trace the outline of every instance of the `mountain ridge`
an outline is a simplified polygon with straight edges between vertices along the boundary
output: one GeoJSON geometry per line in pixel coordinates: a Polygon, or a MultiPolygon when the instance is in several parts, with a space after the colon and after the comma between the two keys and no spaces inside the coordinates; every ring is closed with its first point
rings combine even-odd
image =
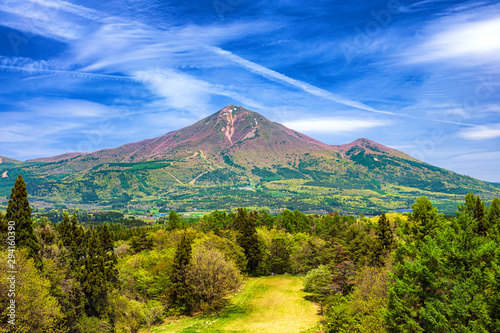
{"type": "MultiPolygon", "coordinates": [[[[209,206],[216,208],[230,208],[235,205],[259,206],[274,209],[281,207],[299,207],[303,209],[354,209],[365,213],[382,209],[406,209],[418,195],[427,195],[450,210],[455,210],[457,197],[471,191],[491,197],[500,193],[500,186],[457,174],[420,161],[404,153],[365,138],[341,145],[328,145],[240,106],[230,105],[190,125],[161,136],[89,153],[72,153],[0,166],[11,175],[21,172],[25,175],[33,198],[50,202],[94,203],[99,202],[116,205],[133,202],[160,202],[172,205],[209,206]],[[243,192],[232,189],[247,189],[243,192]]],[[[0,178],[0,195],[4,195],[12,177],[0,178]]]]}

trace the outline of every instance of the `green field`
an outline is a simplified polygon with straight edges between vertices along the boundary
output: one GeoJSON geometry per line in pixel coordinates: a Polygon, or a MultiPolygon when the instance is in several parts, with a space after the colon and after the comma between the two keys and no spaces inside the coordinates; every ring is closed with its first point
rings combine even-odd
{"type": "Polygon", "coordinates": [[[318,324],[321,318],[317,313],[317,306],[303,298],[307,293],[303,292],[302,278],[293,276],[269,276],[271,277],[250,278],[240,293],[232,298],[231,303],[227,310],[219,315],[188,318],[179,320],[162,326],[155,327],[151,332],[236,332],[275,333],[316,332],[320,331],[318,324]]]}

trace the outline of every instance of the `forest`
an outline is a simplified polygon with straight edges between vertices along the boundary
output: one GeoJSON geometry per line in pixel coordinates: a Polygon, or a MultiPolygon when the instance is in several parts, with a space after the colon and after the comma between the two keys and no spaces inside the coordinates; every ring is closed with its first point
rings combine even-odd
{"type": "Polygon", "coordinates": [[[25,182],[20,175],[13,188],[6,211],[0,213],[0,304],[0,332],[130,332],[149,331],[176,318],[224,314],[234,297],[251,278],[278,275],[300,277],[306,300],[317,305],[321,332],[500,332],[500,200],[496,197],[489,203],[472,193],[465,195],[454,216],[441,215],[429,199],[423,196],[414,201],[410,214],[383,213],[375,217],[344,216],[336,212],[320,215],[288,210],[274,216],[263,210],[249,210],[241,207],[229,212],[215,210],[195,221],[182,219],[173,209],[163,223],[152,225],[132,223],[119,214],[102,214],[96,223],[89,224],[87,217],[76,212],[33,218],[25,182]],[[16,269],[15,294],[12,298],[11,270],[13,262],[16,269]],[[15,326],[11,324],[13,317],[9,306],[15,298],[15,326]]]}

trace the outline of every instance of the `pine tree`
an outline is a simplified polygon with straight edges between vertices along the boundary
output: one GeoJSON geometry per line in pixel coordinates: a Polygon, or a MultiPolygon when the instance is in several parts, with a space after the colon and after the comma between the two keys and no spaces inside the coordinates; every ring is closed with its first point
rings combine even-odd
{"type": "Polygon", "coordinates": [[[438,276],[444,269],[442,263],[443,249],[436,244],[436,236],[442,237],[444,226],[442,222],[442,216],[438,214],[437,210],[426,197],[420,197],[412,207],[413,212],[409,216],[409,222],[403,225],[400,237],[402,241],[397,248],[395,255],[394,271],[392,284],[389,288],[389,297],[385,319],[386,324],[389,332],[422,332],[427,330],[429,324],[424,312],[425,304],[432,301],[441,294],[437,291],[444,287],[439,284],[438,276]]]}
{"type": "Polygon", "coordinates": [[[191,313],[193,302],[194,304],[193,296],[193,292],[189,286],[186,273],[188,272],[188,267],[191,260],[192,246],[193,238],[186,231],[182,236],[176,250],[170,278],[172,285],[168,296],[170,304],[183,312],[188,314],[191,313]]]}
{"type": "Polygon", "coordinates": [[[394,240],[393,233],[390,224],[389,220],[387,218],[385,213],[382,213],[378,220],[378,222],[375,233],[376,240],[374,245],[373,254],[373,261],[375,265],[379,266],[383,266],[383,258],[392,248],[394,240]]]}
{"type": "Polygon", "coordinates": [[[247,266],[246,271],[250,274],[255,274],[262,259],[263,254],[262,254],[260,241],[256,229],[256,219],[255,214],[251,213],[249,214],[247,210],[243,208],[238,208],[234,222],[235,228],[239,233],[237,237],[237,242],[244,250],[247,261],[247,266]]]}
{"type": "Polygon", "coordinates": [[[154,248],[154,242],[152,238],[145,232],[141,232],[139,235],[135,236],[130,239],[130,243],[131,249],[133,253],[137,253],[142,251],[145,250],[150,250],[154,248]]]}
{"type": "Polygon", "coordinates": [[[485,218],[486,213],[486,209],[484,204],[481,200],[479,196],[475,196],[474,194],[469,192],[465,198],[465,204],[459,206],[459,213],[464,213],[477,221],[477,227],[476,232],[480,235],[484,236],[488,232],[489,226],[488,219],[485,218]]]}
{"type": "Polygon", "coordinates": [[[472,216],[477,222],[477,233],[480,235],[485,236],[489,228],[488,229],[487,221],[485,218],[485,206],[483,202],[481,200],[479,196],[477,196],[477,197],[474,209],[473,216],[472,216]]]}
{"type": "Polygon", "coordinates": [[[385,322],[389,332],[499,332],[499,314],[500,305],[498,277],[500,276],[498,244],[489,235],[483,236],[478,233],[479,215],[474,216],[474,212],[481,212],[482,208],[476,209],[477,199],[471,195],[467,195],[465,204],[460,206],[458,216],[448,225],[441,224],[434,209],[423,201],[413,206],[414,213],[411,222],[418,224],[409,227],[410,232],[401,235],[402,241],[396,251],[392,283],[389,288],[389,298],[385,315],[385,322]],[[438,227],[429,229],[430,224],[438,227]],[[417,220],[418,216],[427,218],[417,220]]]}
{"type": "Polygon", "coordinates": [[[489,208],[487,216],[488,223],[493,233],[497,240],[498,241],[500,242],[500,199],[496,197],[492,200],[492,201],[489,208]]]}
{"type": "Polygon", "coordinates": [[[67,212],[64,212],[63,216],[63,220],[57,225],[57,228],[59,236],[59,241],[61,246],[68,247],[71,245],[72,240],[71,229],[71,225],[69,220],[69,216],[67,212]]]}
{"type": "Polygon", "coordinates": [[[108,314],[108,296],[117,285],[118,281],[118,273],[115,267],[117,262],[116,254],[113,251],[113,246],[110,241],[109,232],[106,226],[102,226],[99,230],[93,229],[87,231],[85,235],[88,239],[88,243],[84,250],[84,256],[77,261],[83,265],[78,278],[87,300],[87,311],[88,315],[102,317],[108,314]]]}
{"type": "Polygon", "coordinates": [[[171,231],[173,230],[177,230],[182,228],[182,222],[177,213],[173,210],[171,210],[169,214],[169,216],[167,226],[167,230],[171,231]]]}
{"type": "Polygon", "coordinates": [[[412,207],[413,212],[409,214],[408,218],[409,222],[407,226],[411,227],[409,231],[413,236],[418,246],[418,243],[423,242],[426,237],[431,237],[435,236],[436,232],[442,228],[444,223],[443,215],[438,214],[437,208],[432,205],[431,201],[426,197],[424,196],[417,199],[415,203],[412,207]]]}
{"type": "Polygon", "coordinates": [[[28,252],[28,256],[34,259],[35,264],[38,268],[42,268],[42,262],[40,256],[40,244],[34,232],[31,214],[32,210],[29,204],[27,189],[23,178],[20,173],[12,189],[7,209],[6,215],[4,219],[6,222],[11,221],[15,221],[16,245],[17,248],[26,248],[28,252]]]}

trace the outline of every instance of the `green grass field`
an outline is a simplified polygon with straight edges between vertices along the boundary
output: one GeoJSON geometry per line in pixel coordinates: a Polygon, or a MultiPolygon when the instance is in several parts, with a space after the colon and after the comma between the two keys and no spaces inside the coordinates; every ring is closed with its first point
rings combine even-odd
{"type": "Polygon", "coordinates": [[[290,276],[273,276],[248,279],[242,291],[231,299],[231,305],[224,312],[217,316],[201,316],[181,319],[165,325],[155,327],[151,332],[191,332],[241,332],[264,333],[277,333],[316,332],[320,331],[318,324],[321,318],[317,313],[317,309],[314,304],[304,299],[306,293],[302,291],[302,278],[290,276]]]}

